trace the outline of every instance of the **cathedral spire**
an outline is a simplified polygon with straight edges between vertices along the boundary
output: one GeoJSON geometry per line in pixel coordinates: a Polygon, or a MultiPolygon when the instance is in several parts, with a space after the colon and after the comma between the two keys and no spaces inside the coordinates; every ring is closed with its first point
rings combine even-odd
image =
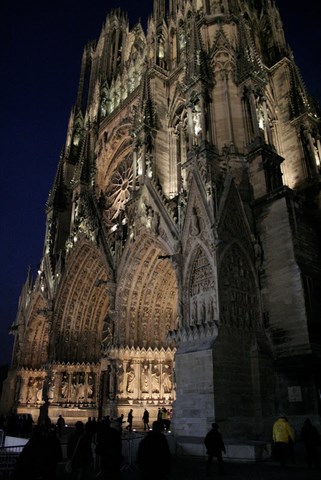
{"type": "Polygon", "coordinates": [[[252,40],[249,28],[243,18],[241,17],[239,27],[239,37],[238,52],[237,75],[239,82],[243,81],[250,77],[264,81],[265,77],[265,72],[258,53],[252,40]]]}
{"type": "Polygon", "coordinates": [[[188,42],[187,47],[189,53],[186,59],[186,71],[185,78],[186,84],[192,83],[200,79],[204,80],[208,79],[208,68],[206,56],[205,52],[203,48],[200,36],[199,27],[197,21],[197,14],[195,13],[191,16],[190,23],[190,37],[188,42]]]}
{"type": "Polygon", "coordinates": [[[166,11],[166,9],[165,0],[154,0],[153,5],[153,15],[156,26],[157,24],[162,22],[165,17],[166,11]]]}

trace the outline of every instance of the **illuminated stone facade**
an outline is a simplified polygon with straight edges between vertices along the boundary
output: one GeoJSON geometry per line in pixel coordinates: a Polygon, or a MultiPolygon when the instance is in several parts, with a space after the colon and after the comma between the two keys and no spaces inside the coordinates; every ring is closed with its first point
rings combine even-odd
{"type": "Polygon", "coordinates": [[[203,436],[214,419],[219,422],[225,438],[238,440],[269,438],[273,416],[280,408],[299,426],[302,417],[318,415],[320,404],[320,299],[321,269],[319,241],[320,123],[317,108],[309,97],[285,40],[278,10],[270,0],[255,1],[225,0],[171,0],[165,12],[165,1],[157,0],[145,34],[140,24],[130,29],[126,15],[117,9],[108,15],[98,41],[88,44],[84,50],[77,101],[71,113],[66,142],[48,200],[45,245],[37,278],[27,280],[22,292],[16,321],[12,328],[15,337],[14,356],[1,405],[35,413],[45,402],[53,419],[61,413],[69,421],[108,414],[116,416],[134,409],[134,423],[139,427],[145,406],[154,419],[159,407],[174,408],[173,431],[177,437],[203,436]]]}

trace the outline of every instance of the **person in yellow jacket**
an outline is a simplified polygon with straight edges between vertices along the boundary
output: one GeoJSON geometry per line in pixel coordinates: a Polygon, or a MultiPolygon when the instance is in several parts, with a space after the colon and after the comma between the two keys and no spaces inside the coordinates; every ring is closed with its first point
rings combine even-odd
{"type": "Polygon", "coordinates": [[[273,439],[276,458],[280,461],[280,466],[285,466],[288,456],[291,452],[291,449],[294,444],[295,435],[293,429],[289,423],[286,417],[282,415],[276,420],[274,424],[272,433],[273,439]]]}

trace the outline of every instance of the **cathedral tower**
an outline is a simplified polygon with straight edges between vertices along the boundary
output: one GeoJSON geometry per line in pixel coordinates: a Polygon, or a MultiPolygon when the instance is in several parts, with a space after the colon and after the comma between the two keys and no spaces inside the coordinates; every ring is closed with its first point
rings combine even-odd
{"type": "Polygon", "coordinates": [[[320,302],[317,294],[321,285],[320,238],[320,121],[318,108],[308,94],[284,36],[281,19],[274,0],[169,0],[156,0],[145,32],[139,22],[131,29],[126,14],[118,9],[109,12],[98,39],[84,48],[77,99],[70,115],[66,139],[47,204],[46,237],[38,275],[34,280],[29,275],[21,295],[17,317],[11,331],[15,334],[14,356],[2,405],[35,414],[44,403],[53,419],[61,413],[71,422],[93,416],[126,414],[133,407],[135,419],[141,419],[145,407],[154,418],[159,408],[173,409],[173,431],[178,442],[185,437],[202,438],[213,421],[219,421],[224,436],[230,444],[261,438],[268,439],[273,416],[281,410],[300,425],[302,418],[320,415],[320,302]]]}

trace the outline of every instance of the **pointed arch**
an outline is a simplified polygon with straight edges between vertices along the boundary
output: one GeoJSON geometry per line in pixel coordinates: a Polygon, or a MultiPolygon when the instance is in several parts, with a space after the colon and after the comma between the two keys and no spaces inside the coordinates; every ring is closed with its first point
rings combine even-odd
{"type": "Polygon", "coordinates": [[[156,241],[154,237],[147,235],[145,231],[142,235],[138,236],[128,249],[126,253],[126,259],[119,274],[119,279],[116,298],[117,324],[117,340],[120,346],[133,346],[143,348],[159,348],[168,346],[167,333],[176,328],[177,312],[177,284],[176,275],[172,264],[167,256],[168,252],[164,250],[160,242],[156,241]]]}
{"type": "Polygon", "coordinates": [[[218,312],[217,293],[217,283],[213,260],[205,245],[200,242],[196,242],[193,249],[190,254],[185,269],[185,280],[184,297],[185,311],[184,320],[185,326],[191,326],[204,325],[217,319],[218,312]]]}
{"type": "Polygon", "coordinates": [[[27,327],[26,336],[23,341],[24,345],[23,355],[20,359],[20,364],[28,367],[29,368],[38,368],[48,361],[49,328],[49,324],[48,320],[50,313],[47,307],[47,304],[42,295],[38,293],[36,297],[34,298],[31,306],[29,319],[27,327]]]}
{"type": "Polygon", "coordinates": [[[103,322],[106,317],[112,300],[105,287],[108,283],[113,281],[112,275],[99,252],[90,242],[79,240],[78,245],[71,250],[66,265],[66,274],[57,294],[52,345],[52,353],[56,361],[67,362],[80,362],[85,361],[96,362],[100,359],[103,326],[103,322]]]}
{"type": "Polygon", "coordinates": [[[260,321],[260,314],[258,288],[255,272],[252,262],[239,241],[234,241],[226,248],[219,264],[219,287],[220,309],[220,322],[223,328],[230,330],[236,330],[256,331],[258,325],[260,321]]]}

